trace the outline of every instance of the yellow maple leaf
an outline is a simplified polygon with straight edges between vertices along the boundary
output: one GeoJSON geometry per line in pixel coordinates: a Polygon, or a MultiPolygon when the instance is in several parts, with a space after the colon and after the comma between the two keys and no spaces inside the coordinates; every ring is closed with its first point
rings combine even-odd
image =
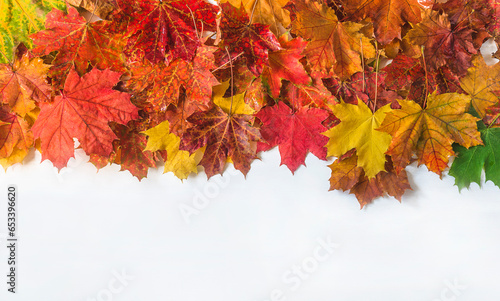
{"type": "Polygon", "coordinates": [[[250,115],[256,112],[244,101],[245,95],[244,93],[240,94],[234,95],[232,101],[232,109],[231,107],[231,97],[226,97],[228,98],[223,97],[225,93],[229,86],[229,79],[220,85],[214,87],[213,90],[214,95],[213,100],[214,103],[227,113],[232,110],[232,114],[243,114],[250,115]]]}
{"type": "Polygon", "coordinates": [[[17,163],[21,163],[27,155],[28,153],[29,152],[25,149],[20,149],[16,147],[15,147],[11,154],[8,157],[4,158],[0,158],[0,164],[6,171],[8,167],[9,167],[17,163]]]}
{"type": "Polygon", "coordinates": [[[322,134],[330,138],[326,146],[328,150],[328,156],[334,156],[339,157],[355,147],[358,158],[358,166],[363,168],[367,177],[372,179],[378,173],[385,170],[385,154],[391,141],[391,135],[377,130],[383,121],[387,113],[391,110],[390,105],[384,106],[373,113],[364,102],[358,99],[358,105],[342,103],[333,106],[332,110],[335,116],[341,120],[341,123],[322,134]]]}
{"type": "Polygon", "coordinates": [[[288,0],[222,0],[221,3],[229,2],[234,6],[238,8],[242,5],[244,6],[247,13],[253,16],[252,23],[258,23],[268,25],[270,25],[270,29],[275,35],[279,36],[290,24],[290,15],[288,10],[282,8],[290,1],[288,0]]]}
{"type": "Polygon", "coordinates": [[[200,149],[190,155],[189,151],[179,150],[180,138],[169,131],[169,121],[165,121],[154,127],[143,132],[148,136],[148,141],[145,150],[153,151],[163,150],[167,150],[167,159],[164,168],[164,173],[173,172],[175,176],[182,180],[186,179],[190,173],[197,173],[197,166],[201,159],[203,153],[203,149],[200,149]]]}
{"type": "Polygon", "coordinates": [[[491,67],[486,65],[482,56],[476,56],[473,60],[474,67],[469,68],[467,71],[467,76],[460,79],[460,83],[463,90],[471,96],[471,104],[482,119],[485,115],[486,109],[491,106],[495,105],[498,101],[498,97],[492,92],[500,90],[500,83],[497,81],[500,76],[500,63],[497,63],[491,67]]]}

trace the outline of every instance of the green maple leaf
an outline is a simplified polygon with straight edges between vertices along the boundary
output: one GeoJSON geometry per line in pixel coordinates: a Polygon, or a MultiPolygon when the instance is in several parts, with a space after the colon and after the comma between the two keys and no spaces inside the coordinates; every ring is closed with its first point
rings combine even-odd
{"type": "Polygon", "coordinates": [[[500,187],[500,128],[487,128],[481,121],[478,125],[484,145],[475,146],[468,149],[459,145],[455,145],[454,149],[457,155],[450,169],[449,174],[455,178],[455,184],[460,190],[464,188],[469,188],[473,181],[481,186],[481,177],[482,171],[484,168],[486,181],[492,181],[496,186],[500,187]]]}
{"type": "Polygon", "coordinates": [[[46,13],[53,8],[64,10],[66,6],[64,0],[0,0],[0,63],[8,63],[12,55],[14,46],[20,42],[22,42],[30,48],[32,44],[29,35],[44,29],[45,17],[46,13]]]}

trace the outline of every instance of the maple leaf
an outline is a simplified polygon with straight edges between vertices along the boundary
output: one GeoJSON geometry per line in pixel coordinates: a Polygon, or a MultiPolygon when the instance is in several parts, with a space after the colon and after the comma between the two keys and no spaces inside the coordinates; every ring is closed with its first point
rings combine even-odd
{"type": "Polygon", "coordinates": [[[297,85],[308,85],[311,81],[303,66],[299,61],[302,57],[301,53],[305,48],[308,43],[299,37],[288,41],[288,35],[284,35],[280,36],[279,40],[282,48],[282,50],[270,52],[269,55],[269,67],[265,69],[264,73],[262,75],[270,87],[271,94],[274,98],[278,98],[282,84],[281,83],[281,79],[285,79],[297,85]]]}
{"type": "Polygon", "coordinates": [[[238,94],[231,97],[223,97],[228,89],[229,85],[229,80],[221,84],[221,85],[214,87],[213,92],[214,92],[213,103],[221,108],[225,112],[229,114],[246,114],[250,115],[256,112],[250,107],[250,106],[246,104],[244,98],[244,94],[238,94]]]}
{"type": "Polygon", "coordinates": [[[421,21],[421,15],[422,7],[419,0],[342,0],[343,3],[346,8],[346,14],[358,20],[362,20],[369,17],[373,20],[373,25],[375,29],[376,40],[382,44],[389,44],[393,39],[397,38],[401,40],[401,28],[406,22],[417,23],[421,21]]]}
{"type": "Polygon", "coordinates": [[[320,134],[328,129],[321,124],[329,116],[329,112],[316,108],[301,107],[297,110],[293,110],[284,103],[280,102],[277,105],[263,108],[256,116],[262,121],[261,134],[263,138],[266,142],[259,142],[257,151],[266,151],[278,145],[281,157],[281,165],[284,164],[294,173],[300,165],[305,165],[305,159],[308,152],[311,152],[320,159],[326,160],[326,150],[325,145],[328,141],[328,138],[320,134]]]}
{"type": "Polygon", "coordinates": [[[122,165],[120,170],[128,170],[132,175],[141,180],[147,176],[148,170],[151,167],[156,167],[156,162],[152,152],[145,150],[147,143],[147,139],[145,134],[141,133],[141,124],[132,121],[125,125],[111,122],[110,124],[118,139],[115,143],[115,148],[114,163],[122,165]]]}
{"type": "Polygon", "coordinates": [[[165,121],[154,127],[142,132],[148,136],[147,144],[145,150],[153,152],[160,150],[165,150],[167,153],[167,157],[164,168],[164,173],[173,172],[175,176],[182,180],[187,178],[190,173],[197,173],[197,166],[201,159],[203,152],[202,150],[198,150],[192,154],[184,150],[179,150],[180,138],[169,131],[170,126],[168,121],[165,121]]]}
{"type": "Polygon", "coordinates": [[[407,176],[406,171],[396,174],[389,156],[387,156],[387,160],[385,164],[385,170],[378,173],[375,177],[370,179],[366,177],[362,168],[357,165],[358,157],[354,154],[336,160],[329,166],[332,171],[330,179],[330,190],[350,190],[350,193],[355,195],[361,207],[361,208],[370,203],[376,198],[385,196],[386,194],[395,197],[399,202],[406,189],[411,189],[407,176]]]}
{"type": "MultiPolygon", "coordinates": [[[[243,5],[238,9],[229,3],[220,4],[223,12],[220,27],[222,32],[223,46],[228,47],[231,57],[231,59],[243,53],[249,70],[257,77],[262,73],[264,65],[268,65],[268,50],[277,51],[281,50],[280,43],[269,29],[269,25],[257,24],[251,24],[248,16],[243,5]]],[[[225,63],[230,58],[225,56],[221,63],[225,63]]]]}
{"type": "Polygon", "coordinates": [[[343,81],[333,78],[325,79],[328,88],[336,98],[341,99],[346,103],[355,104],[360,100],[367,104],[371,111],[375,111],[388,104],[391,104],[391,108],[396,108],[399,106],[397,103],[398,96],[396,92],[386,90],[385,82],[387,74],[383,72],[373,72],[373,68],[368,68],[364,73],[360,72],[353,75],[350,79],[343,81]]]}
{"type": "Polygon", "coordinates": [[[391,156],[397,172],[401,171],[409,164],[413,154],[416,150],[419,165],[425,164],[429,170],[440,175],[448,165],[448,158],[454,154],[452,147],[453,141],[467,147],[482,144],[476,124],[478,119],[467,113],[470,103],[470,96],[454,93],[437,94],[433,93],[427,98],[427,105],[424,109],[413,101],[405,100],[398,100],[402,108],[388,113],[380,129],[390,134],[392,138],[387,154],[391,156]]]}
{"type": "Polygon", "coordinates": [[[8,104],[12,111],[23,117],[29,112],[35,109],[35,102],[46,102],[50,101],[51,88],[46,81],[46,74],[50,66],[44,64],[40,58],[29,59],[27,50],[24,46],[20,45],[17,51],[12,64],[0,64],[0,103],[8,104]]]}
{"type": "Polygon", "coordinates": [[[326,5],[311,1],[296,0],[292,2],[294,11],[296,9],[296,18],[292,23],[292,32],[302,37],[310,40],[304,53],[312,70],[321,73],[322,77],[328,77],[332,74],[344,79],[349,77],[353,74],[362,70],[361,54],[366,59],[375,57],[375,50],[370,40],[360,32],[364,25],[352,22],[339,22],[334,10],[330,9],[326,5]]]}
{"type": "Polygon", "coordinates": [[[66,0],[68,4],[70,4],[74,6],[83,8],[89,12],[100,17],[101,19],[105,19],[112,11],[117,9],[115,0],[66,0]]]}
{"type": "Polygon", "coordinates": [[[92,23],[87,22],[83,17],[79,15],[76,9],[72,7],[68,7],[68,14],[66,15],[61,11],[56,9],[52,10],[47,16],[46,25],[47,29],[36,33],[31,36],[36,47],[32,51],[34,55],[40,56],[47,55],[51,52],[56,51],[58,52],[53,61],[50,76],[56,79],[58,87],[62,86],[67,74],[74,68],[81,76],[87,71],[89,64],[100,69],[111,69],[118,72],[125,71],[121,57],[123,46],[123,35],[111,34],[107,31],[108,21],[99,21],[92,23]]]}
{"type": "Polygon", "coordinates": [[[290,23],[290,19],[289,12],[283,8],[288,2],[288,0],[226,0],[221,3],[227,2],[231,3],[235,7],[243,5],[247,13],[253,16],[251,23],[258,23],[270,26],[270,30],[277,35],[281,32],[281,28],[287,28],[290,23]]]}
{"type": "Polygon", "coordinates": [[[188,129],[182,137],[182,143],[180,149],[192,152],[206,145],[206,149],[200,164],[205,168],[205,172],[208,178],[216,174],[222,173],[227,157],[231,158],[235,168],[240,170],[245,176],[250,169],[250,164],[256,157],[256,147],[253,142],[260,141],[262,138],[260,132],[249,124],[252,116],[235,114],[229,115],[216,106],[207,111],[194,113],[187,120],[195,125],[188,129]]]}
{"type": "Polygon", "coordinates": [[[186,96],[188,101],[208,105],[210,102],[212,91],[212,87],[219,84],[217,80],[209,70],[214,68],[213,55],[215,48],[206,46],[198,48],[197,54],[191,62],[186,61],[182,59],[177,59],[167,66],[162,63],[154,65],[147,61],[132,65],[131,69],[132,75],[131,79],[127,83],[127,87],[132,90],[139,92],[146,92],[148,97],[147,101],[152,104],[155,109],[162,111],[166,110],[170,104],[177,105],[179,99],[180,87],[184,85],[186,96]]]}
{"type": "MultiPolygon", "coordinates": [[[[13,164],[22,161],[28,150],[33,144],[33,134],[29,128],[29,124],[23,119],[15,114],[12,114],[7,111],[5,105],[0,108],[0,159],[8,159],[12,156],[19,157],[19,152],[24,152],[24,156],[21,156],[21,160],[14,160],[13,164]]],[[[2,164],[5,168],[10,165],[7,161],[2,164]]]]}
{"type": "Polygon", "coordinates": [[[202,30],[216,31],[216,15],[219,9],[214,5],[201,0],[145,0],[139,1],[117,0],[118,5],[122,10],[124,15],[129,16],[131,20],[127,27],[128,40],[125,53],[131,56],[139,58],[144,57],[154,63],[164,61],[167,54],[171,54],[174,59],[180,58],[187,60],[191,60],[201,44],[200,36],[202,30]]]}
{"type": "Polygon", "coordinates": [[[448,66],[444,66],[432,71],[430,70],[426,71],[420,60],[400,54],[394,58],[391,64],[382,69],[387,75],[385,82],[387,88],[396,91],[402,96],[414,101],[422,106],[426,98],[429,93],[435,91],[439,94],[456,92],[460,94],[464,92],[460,86],[459,77],[450,70],[448,66]]]}
{"type": "Polygon", "coordinates": [[[364,102],[358,101],[357,105],[342,103],[336,105],[332,107],[333,114],[340,119],[340,123],[324,133],[330,139],[327,145],[328,151],[328,156],[340,156],[355,148],[358,158],[358,165],[362,167],[367,177],[371,179],[378,173],[385,170],[385,153],[391,142],[391,136],[386,133],[376,130],[381,124],[385,117],[391,110],[389,105],[384,106],[373,113],[364,102]]]}
{"type": "Polygon", "coordinates": [[[474,66],[468,69],[466,76],[461,78],[460,81],[461,86],[464,91],[471,96],[471,103],[474,109],[479,115],[481,118],[485,117],[487,108],[488,108],[494,105],[498,102],[498,98],[494,93],[494,91],[500,91],[500,84],[498,80],[500,77],[500,64],[498,63],[492,66],[488,66],[486,65],[482,56],[475,56],[472,62],[474,66]]]}
{"type": "Polygon", "coordinates": [[[2,0],[0,3],[0,49],[2,54],[0,57],[0,63],[7,63],[12,55],[13,51],[13,46],[21,42],[31,47],[31,41],[29,35],[43,29],[44,19],[46,12],[52,8],[66,9],[64,0],[46,0],[42,1],[20,0],[2,0]]]}
{"type": "Polygon", "coordinates": [[[294,85],[289,83],[285,86],[282,99],[291,104],[292,108],[308,107],[307,106],[319,108],[329,111],[331,106],[337,103],[336,99],[327,89],[324,85],[320,78],[313,78],[313,85],[294,85]]]}
{"type": "Polygon", "coordinates": [[[483,43],[485,38],[489,37],[488,29],[492,22],[494,11],[491,5],[488,4],[489,0],[450,0],[445,3],[435,3],[433,6],[433,10],[443,10],[449,17],[452,27],[457,26],[465,26],[473,30],[473,38],[474,44],[478,49],[483,43]]]}
{"type": "Polygon", "coordinates": [[[460,190],[464,188],[469,188],[471,183],[474,182],[481,186],[481,175],[484,168],[486,181],[491,181],[500,188],[500,128],[485,127],[483,123],[479,123],[481,135],[484,145],[475,146],[467,149],[457,144],[454,148],[456,155],[449,172],[451,176],[455,177],[455,184],[460,190]]]}
{"type": "Polygon", "coordinates": [[[434,11],[428,11],[421,23],[419,23],[411,30],[407,34],[409,41],[415,45],[421,45],[425,47],[423,53],[428,66],[432,70],[436,69],[447,64],[456,74],[463,75],[471,65],[471,61],[472,55],[477,53],[472,40],[472,30],[466,27],[458,26],[452,28],[448,16],[444,13],[441,14],[434,11]]]}
{"type": "Polygon", "coordinates": [[[62,94],[56,97],[53,103],[40,103],[41,112],[32,128],[35,138],[41,139],[42,160],[48,159],[59,169],[65,166],[70,157],[74,156],[73,138],[77,138],[84,151],[88,154],[94,153],[103,156],[109,156],[112,150],[112,141],[117,138],[107,123],[113,121],[123,124],[138,117],[138,110],[130,101],[130,95],[112,89],[119,80],[121,74],[108,70],[101,71],[94,69],[80,78],[76,71],[72,70],[69,74],[62,94]]]}

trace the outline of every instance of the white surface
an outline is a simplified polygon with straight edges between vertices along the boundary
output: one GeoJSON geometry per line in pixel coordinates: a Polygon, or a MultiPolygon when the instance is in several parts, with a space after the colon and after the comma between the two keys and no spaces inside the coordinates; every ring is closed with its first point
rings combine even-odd
{"type": "Polygon", "coordinates": [[[440,178],[423,168],[408,167],[414,191],[406,194],[401,204],[392,198],[379,199],[361,211],[354,196],[336,191],[328,192],[329,169],[327,163],[309,155],[306,162],[293,176],[285,166],[279,167],[279,152],[275,149],[262,155],[262,161],[255,161],[246,179],[229,167],[223,177],[217,176],[208,181],[204,173],[182,182],[170,174],[163,175],[161,169],[151,170],[147,179],[139,182],[127,172],[118,172],[119,166],[108,167],[98,172],[77,150],[77,159],[71,159],[68,167],[58,174],[48,161],[41,163],[38,152],[26,165],[17,165],[0,174],[1,183],[0,230],[2,237],[0,256],[0,300],[52,301],[109,300],[244,301],[289,300],[293,301],[428,300],[494,301],[500,296],[500,260],[500,211],[499,190],[489,182],[481,189],[476,185],[460,194],[449,175],[440,178]],[[6,292],[6,188],[7,184],[16,184],[19,192],[19,254],[18,293],[14,296],[6,292]],[[318,241],[329,239],[339,245],[331,254],[321,250],[324,260],[302,280],[293,274],[293,265],[314,264],[313,255],[321,245],[318,241]],[[180,204],[191,207],[201,194],[208,198],[209,204],[186,222],[179,210],[180,204]],[[135,278],[121,285],[114,275],[123,271],[135,278]],[[454,281],[467,288],[452,293],[446,283],[454,281]],[[117,289],[109,295],[108,283],[117,289]],[[270,298],[280,290],[281,298],[270,298]]]}

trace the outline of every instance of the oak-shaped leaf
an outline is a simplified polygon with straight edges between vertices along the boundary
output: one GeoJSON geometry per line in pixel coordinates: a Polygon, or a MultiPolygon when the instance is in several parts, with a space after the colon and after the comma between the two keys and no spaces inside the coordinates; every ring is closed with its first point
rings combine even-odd
{"type": "Polygon", "coordinates": [[[11,110],[22,117],[35,108],[35,102],[46,102],[50,101],[52,88],[48,84],[46,80],[48,70],[50,66],[43,63],[43,59],[35,58],[30,59],[26,48],[21,44],[17,50],[12,64],[0,64],[0,103],[6,104],[10,106],[11,110]]]}
{"type": "Polygon", "coordinates": [[[357,105],[342,103],[336,105],[332,107],[333,114],[342,122],[325,132],[324,135],[330,138],[327,144],[328,152],[327,156],[333,156],[340,157],[355,147],[358,158],[358,165],[363,168],[364,172],[369,179],[373,178],[380,172],[385,170],[385,153],[391,141],[391,136],[386,133],[377,130],[382,123],[387,114],[391,111],[390,105],[386,105],[373,113],[364,102],[359,100],[357,105]]]}
{"type": "Polygon", "coordinates": [[[335,11],[325,5],[314,1],[295,0],[290,2],[291,8],[296,11],[296,18],[292,23],[292,32],[310,41],[304,52],[311,69],[321,73],[323,77],[328,77],[334,75],[344,79],[349,77],[353,74],[362,70],[361,56],[365,59],[373,58],[375,55],[375,50],[369,38],[363,35],[360,31],[365,25],[352,22],[340,22],[335,14],[335,11]]]}
{"type": "MultiPolygon", "coordinates": [[[[221,28],[223,43],[222,47],[227,47],[232,59],[242,53],[246,61],[248,68],[255,76],[259,76],[262,72],[264,66],[269,64],[268,55],[269,50],[274,51],[278,51],[282,49],[277,38],[269,29],[269,25],[260,24],[258,23],[250,24],[249,16],[242,5],[239,9],[227,2],[221,5],[222,11],[221,28]]],[[[226,63],[230,59],[223,50],[221,63],[226,63]]]]}
{"type": "Polygon", "coordinates": [[[50,75],[57,83],[56,87],[62,87],[65,79],[69,72],[74,69],[81,75],[85,73],[89,67],[89,63],[94,67],[101,69],[110,69],[117,72],[126,71],[121,57],[124,44],[122,34],[111,34],[107,29],[109,25],[109,21],[99,21],[90,23],[80,16],[75,8],[68,6],[68,14],[64,14],[62,11],[55,9],[48,14],[45,25],[47,29],[36,33],[31,36],[36,47],[32,50],[34,55],[43,56],[57,50],[57,54],[52,62],[52,66],[50,75]]]}
{"type": "Polygon", "coordinates": [[[194,56],[198,47],[202,45],[201,37],[202,31],[216,31],[216,15],[219,9],[214,5],[202,0],[143,0],[139,1],[117,0],[118,5],[125,16],[129,17],[131,21],[127,26],[128,43],[124,52],[128,55],[140,59],[145,58],[154,63],[164,61],[167,54],[171,54],[174,59],[180,58],[186,60],[191,60],[194,56]]]}
{"type": "Polygon", "coordinates": [[[294,173],[300,165],[305,165],[305,159],[308,152],[310,152],[320,159],[325,160],[327,151],[325,146],[328,141],[327,137],[320,134],[328,129],[321,123],[330,116],[327,111],[316,108],[301,107],[296,110],[293,110],[281,101],[277,105],[264,108],[255,116],[262,121],[261,134],[265,142],[258,142],[258,151],[266,151],[278,145],[281,157],[281,164],[284,164],[294,173]]]}
{"type": "Polygon", "coordinates": [[[439,13],[435,11],[428,11],[423,20],[407,33],[407,37],[412,44],[420,46],[424,46],[423,54],[428,67],[433,70],[445,65],[449,66],[451,70],[459,75],[465,74],[467,69],[471,66],[471,57],[478,52],[473,44],[472,35],[472,30],[464,26],[459,26],[451,27],[450,21],[445,13],[439,13]]]}
{"type": "Polygon", "coordinates": [[[473,146],[468,149],[456,144],[454,148],[456,156],[448,173],[455,178],[455,184],[460,190],[464,188],[469,188],[470,184],[474,182],[481,186],[482,181],[481,178],[483,169],[484,169],[486,181],[492,181],[496,186],[500,187],[500,128],[485,127],[483,123],[479,123],[481,135],[484,145],[473,146]]]}
{"type": "Polygon", "coordinates": [[[406,22],[417,23],[421,21],[421,15],[422,7],[419,0],[342,0],[347,15],[356,20],[363,20],[368,17],[372,19],[377,41],[384,45],[389,43],[396,38],[401,40],[401,28],[406,22]]]}
{"type": "Polygon", "coordinates": [[[74,69],[69,73],[63,92],[51,103],[40,103],[41,112],[32,128],[35,138],[39,138],[41,142],[42,160],[49,160],[59,169],[66,166],[68,160],[74,156],[74,146],[73,138],[77,138],[86,154],[97,154],[103,156],[109,156],[113,149],[112,143],[117,137],[107,123],[111,121],[123,124],[138,117],[138,109],[131,103],[129,94],[112,89],[118,82],[121,74],[107,69],[103,71],[94,69],[81,78],[74,69]]]}
{"type": "Polygon", "coordinates": [[[434,93],[428,96],[425,108],[410,100],[398,100],[402,108],[388,113],[379,130],[390,134],[393,137],[387,153],[391,156],[396,172],[400,172],[409,164],[415,152],[418,158],[418,165],[425,164],[429,170],[440,175],[448,166],[449,157],[453,155],[452,143],[458,143],[468,148],[482,143],[476,124],[478,119],[467,113],[470,105],[470,96],[456,93],[447,93],[438,95],[434,93]]]}
{"type": "Polygon", "coordinates": [[[186,130],[185,134],[183,135],[180,149],[187,150],[192,153],[202,147],[207,146],[200,164],[205,168],[205,172],[208,178],[212,177],[213,175],[222,173],[228,157],[232,160],[234,167],[246,175],[250,169],[250,164],[256,157],[256,142],[262,139],[260,132],[249,123],[254,118],[250,115],[227,114],[220,107],[215,106],[207,111],[194,113],[187,120],[195,126],[186,130]]]}

